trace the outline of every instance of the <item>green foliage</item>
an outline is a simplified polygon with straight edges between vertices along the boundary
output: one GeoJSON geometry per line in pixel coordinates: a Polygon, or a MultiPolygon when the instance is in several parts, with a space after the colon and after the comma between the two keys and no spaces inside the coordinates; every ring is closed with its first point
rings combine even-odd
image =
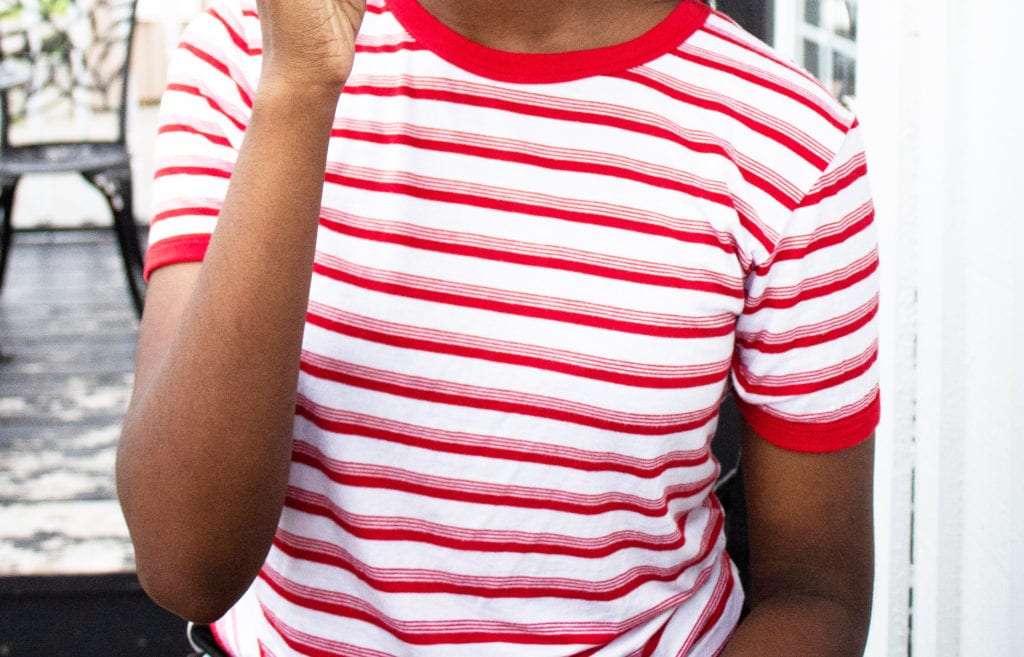
{"type": "MultiPolygon", "coordinates": [[[[37,0],[39,11],[43,18],[48,19],[53,16],[60,15],[66,13],[70,5],[73,4],[74,0],[37,0]]],[[[25,6],[24,2],[20,0],[16,2],[6,2],[0,3],[0,20],[15,17],[21,14],[25,6]]]]}
{"type": "Polygon", "coordinates": [[[40,10],[43,15],[47,17],[66,13],[68,8],[72,1],[73,0],[39,0],[40,10]]]}

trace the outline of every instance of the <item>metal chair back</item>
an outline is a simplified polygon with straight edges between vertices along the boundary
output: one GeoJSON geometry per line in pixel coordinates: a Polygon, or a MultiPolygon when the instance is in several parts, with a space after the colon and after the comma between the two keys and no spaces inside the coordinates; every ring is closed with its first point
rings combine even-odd
{"type": "Polygon", "coordinates": [[[99,141],[125,144],[128,101],[128,77],[137,0],[0,0],[0,65],[6,69],[27,73],[27,81],[0,91],[0,149],[23,143],[99,141]]]}
{"type": "Polygon", "coordinates": [[[145,292],[142,270],[143,257],[133,210],[132,172],[127,144],[128,80],[137,0],[0,0],[0,79],[9,81],[0,88],[0,281],[1,287],[14,232],[12,215],[18,182],[23,175],[77,172],[104,196],[113,214],[114,228],[123,260],[129,292],[136,309],[141,313],[145,292]]]}

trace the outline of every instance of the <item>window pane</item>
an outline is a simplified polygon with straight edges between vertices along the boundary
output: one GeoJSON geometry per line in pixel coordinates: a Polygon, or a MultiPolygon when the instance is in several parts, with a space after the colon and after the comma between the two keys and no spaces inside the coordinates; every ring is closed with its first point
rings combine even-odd
{"type": "Polygon", "coordinates": [[[805,39],[803,42],[803,66],[811,73],[815,76],[821,79],[819,48],[818,43],[805,39]]]}
{"type": "Polygon", "coordinates": [[[827,8],[828,20],[828,28],[835,34],[851,40],[856,40],[857,0],[828,0],[829,3],[827,8]]]}
{"type": "Polygon", "coordinates": [[[856,92],[855,85],[856,63],[854,59],[846,56],[838,52],[833,51],[832,56],[833,65],[832,80],[832,91],[835,96],[840,99],[854,96],[856,92]]]}
{"type": "Polygon", "coordinates": [[[821,0],[804,0],[804,22],[817,26],[821,26],[821,0]]]}

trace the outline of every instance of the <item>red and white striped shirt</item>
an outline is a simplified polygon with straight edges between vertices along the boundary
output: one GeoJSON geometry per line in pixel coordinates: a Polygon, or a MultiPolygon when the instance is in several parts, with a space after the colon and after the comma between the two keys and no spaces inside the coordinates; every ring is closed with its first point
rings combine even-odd
{"type": "MultiPolygon", "coordinates": [[[[234,656],[338,655],[396,657],[712,656],[718,653],[736,624],[743,596],[724,549],[721,509],[711,490],[719,469],[709,451],[720,401],[731,384],[747,419],[764,438],[789,449],[828,452],[866,439],[877,421],[877,252],[861,136],[855,119],[805,73],[782,60],[723,16],[687,0],[654,30],[622,46],[566,54],[528,55],[499,52],[472,43],[445,28],[412,0],[371,0],[359,39],[355,68],[339,104],[332,134],[299,384],[290,488],[274,546],[253,588],[214,629],[234,656]]],[[[203,258],[248,120],[260,67],[260,32],[253,0],[225,0],[193,22],[175,56],[162,112],[148,269],[203,258]]]]}

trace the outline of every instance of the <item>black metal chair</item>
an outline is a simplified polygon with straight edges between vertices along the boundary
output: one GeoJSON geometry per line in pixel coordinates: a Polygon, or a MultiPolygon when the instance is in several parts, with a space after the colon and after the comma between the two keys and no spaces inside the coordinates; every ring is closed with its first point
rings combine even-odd
{"type": "Polygon", "coordinates": [[[1,287],[14,231],[12,212],[16,188],[23,175],[77,172],[103,195],[113,214],[113,225],[125,269],[129,292],[136,311],[141,313],[146,287],[142,276],[143,256],[133,206],[131,166],[126,136],[129,66],[137,0],[0,0],[0,66],[22,69],[28,73],[26,82],[0,90],[0,210],[3,214],[0,236],[0,283],[1,287]]]}

